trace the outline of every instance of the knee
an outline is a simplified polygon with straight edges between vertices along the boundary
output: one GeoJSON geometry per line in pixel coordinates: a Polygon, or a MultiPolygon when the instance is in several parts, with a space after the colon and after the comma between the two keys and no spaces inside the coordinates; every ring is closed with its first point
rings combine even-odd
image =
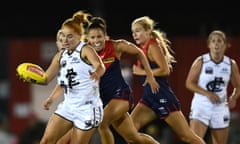
{"type": "Polygon", "coordinates": [[[108,129],[110,126],[110,124],[106,122],[102,122],[99,126],[98,129],[103,130],[104,129],[108,129]]]}

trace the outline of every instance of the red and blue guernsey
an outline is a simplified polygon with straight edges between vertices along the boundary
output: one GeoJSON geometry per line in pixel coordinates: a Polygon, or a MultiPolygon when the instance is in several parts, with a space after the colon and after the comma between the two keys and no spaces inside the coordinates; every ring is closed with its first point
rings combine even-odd
{"type": "Polygon", "coordinates": [[[131,109],[133,105],[133,99],[132,92],[130,88],[125,81],[122,75],[121,70],[120,61],[116,55],[113,43],[114,42],[110,40],[106,40],[105,43],[105,47],[102,51],[98,52],[98,53],[102,60],[106,68],[106,70],[103,76],[101,77],[100,82],[100,95],[102,99],[104,107],[108,104],[111,99],[120,99],[124,100],[129,101],[130,107],[131,109]]]}
{"type": "MultiPolygon", "coordinates": [[[[180,110],[180,104],[178,98],[176,97],[169,84],[166,76],[155,76],[156,81],[159,83],[160,87],[159,91],[155,94],[153,94],[149,85],[144,86],[144,93],[140,101],[142,103],[146,105],[153,110],[160,119],[163,119],[168,116],[171,112],[180,110]]],[[[148,43],[148,44],[141,48],[145,55],[147,55],[147,52],[150,44],[157,43],[158,45],[160,44],[158,40],[154,38],[152,38],[148,43]]],[[[150,66],[153,69],[158,67],[158,66],[155,62],[151,61],[148,59],[150,66]]],[[[143,76],[142,80],[145,81],[146,76],[143,76]]],[[[138,65],[142,65],[141,64],[138,60],[138,65]]]]}

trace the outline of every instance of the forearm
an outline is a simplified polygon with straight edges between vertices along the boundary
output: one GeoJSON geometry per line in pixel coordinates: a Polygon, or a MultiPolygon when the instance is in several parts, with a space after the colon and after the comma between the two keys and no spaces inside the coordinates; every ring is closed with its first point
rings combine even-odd
{"type": "MultiPolygon", "coordinates": [[[[159,77],[163,76],[167,76],[170,74],[168,72],[163,70],[159,68],[153,68],[155,69],[151,69],[153,75],[156,76],[161,76],[159,77]]],[[[139,70],[137,70],[139,71],[134,73],[137,75],[142,75],[146,76],[147,74],[145,70],[143,69],[139,70]]]]}
{"type": "Polygon", "coordinates": [[[192,84],[187,83],[186,86],[187,89],[195,93],[199,93],[199,94],[207,96],[207,93],[210,92],[202,88],[197,84],[193,83],[195,84],[192,83],[192,84]]]}
{"type": "Polygon", "coordinates": [[[144,70],[142,71],[140,75],[142,75],[151,76],[149,77],[153,76],[153,71],[152,71],[150,66],[147,60],[144,56],[141,55],[139,58],[144,68],[144,70]]]}
{"type": "Polygon", "coordinates": [[[99,77],[100,77],[105,73],[105,69],[104,65],[99,65],[96,70],[95,72],[96,72],[99,77]]]}
{"type": "Polygon", "coordinates": [[[57,84],[52,92],[48,98],[52,99],[53,100],[54,100],[64,94],[64,90],[61,86],[57,84]]]}

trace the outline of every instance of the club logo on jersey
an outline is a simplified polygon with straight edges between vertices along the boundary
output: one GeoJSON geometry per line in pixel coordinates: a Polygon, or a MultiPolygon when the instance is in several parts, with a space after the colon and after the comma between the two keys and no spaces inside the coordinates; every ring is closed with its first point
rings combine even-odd
{"type": "Polygon", "coordinates": [[[218,92],[222,91],[222,86],[226,85],[225,84],[225,83],[222,77],[215,77],[215,79],[214,80],[209,82],[206,86],[207,90],[213,92],[218,92]]]}
{"type": "Polygon", "coordinates": [[[228,120],[230,120],[228,116],[224,116],[223,121],[226,123],[230,121],[228,120]]]}
{"type": "Polygon", "coordinates": [[[211,67],[206,67],[205,72],[207,74],[213,74],[213,68],[211,67]]]}
{"type": "Polygon", "coordinates": [[[158,109],[162,115],[167,115],[168,113],[168,109],[167,111],[165,107],[159,107],[158,109]]]}
{"type": "Polygon", "coordinates": [[[80,61],[78,57],[73,57],[71,63],[72,64],[76,63],[80,63],[80,61]]]}
{"type": "Polygon", "coordinates": [[[68,80],[68,87],[71,88],[76,85],[80,84],[80,83],[73,79],[77,76],[77,73],[72,69],[68,69],[67,72],[66,77],[68,80]]]}
{"type": "Polygon", "coordinates": [[[220,72],[220,73],[224,74],[228,74],[229,72],[230,71],[226,68],[222,68],[220,72]]]}
{"type": "Polygon", "coordinates": [[[161,103],[167,103],[167,99],[163,99],[165,98],[161,99],[158,101],[161,103]]]}
{"type": "Polygon", "coordinates": [[[62,66],[60,67],[65,67],[67,63],[66,60],[62,60],[64,61],[61,61],[60,65],[62,66]]]}
{"type": "Polygon", "coordinates": [[[85,123],[85,128],[92,127],[93,123],[92,125],[92,120],[86,120],[85,123]]]}

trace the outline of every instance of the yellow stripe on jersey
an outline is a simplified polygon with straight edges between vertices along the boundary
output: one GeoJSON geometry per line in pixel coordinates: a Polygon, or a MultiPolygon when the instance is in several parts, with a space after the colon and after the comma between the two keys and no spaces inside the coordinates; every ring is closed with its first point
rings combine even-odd
{"type": "Polygon", "coordinates": [[[115,61],[115,57],[111,57],[109,58],[103,59],[103,63],[110,63],[115,61]]]}

